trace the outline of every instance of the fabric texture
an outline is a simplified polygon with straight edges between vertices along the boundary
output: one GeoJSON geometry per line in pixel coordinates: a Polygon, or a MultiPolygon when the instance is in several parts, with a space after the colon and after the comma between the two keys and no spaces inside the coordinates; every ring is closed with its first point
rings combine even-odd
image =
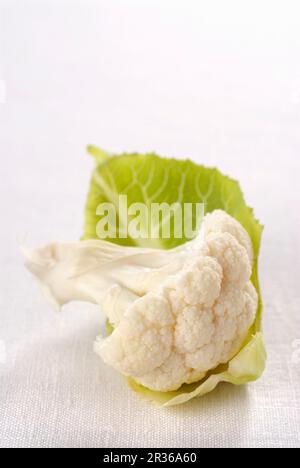
{"type": "Polygon", "coordinates": [[[5,53],[0,55],[0,78],[6,81],[6,97],[0,105],[0,143],[1,165],[0,203],[1,223],[0,244],[0,447],[300,447],[300,298],[299,279],[300,261],[299,236],[300,108],[299,27],[292,19],[298,15],[285,4],[283,15],[272,5],[272,15],[254,0],[246,17],[233,1],[219,3],[220,10],[207,2],[202,16],[195,1],[191,10],[172,7],[176,2],[144,2],[143,8],[134,2],[103,1],[39,2],[29,0],[23,9],[14,1],[0,1],[0,45],[5,44],[5,53]],[[82,233],[83,209],[93,162],[83,153],[86,143],[96,143],[112,151],[155,150],[160,154],[192,159],[209,166],[214,166],[240,181],[247,201],[265,226],[260,263],[260,274],[264,307],[264,329],[268,354],[267,370],[261,380],[245,387],[222,385],[211,394],[179,407],[161,410],[138,398],[115,371],[105,366],[93,352],[93,341],[103,325],[103,318],[98,308],[87,304],[71,304],[60,314],[53,312],[43,298],[36,283],[23,267],[19,245],[34,247],[52,240],[77,240],[82,233]]]}

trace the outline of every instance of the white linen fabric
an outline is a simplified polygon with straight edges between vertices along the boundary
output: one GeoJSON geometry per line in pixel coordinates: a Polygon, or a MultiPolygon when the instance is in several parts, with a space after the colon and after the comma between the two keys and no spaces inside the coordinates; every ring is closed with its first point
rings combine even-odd
{"type": "Polygon", "coordinates": [[[249,3],[234,1],[142,1],[32,1],[0,0],[0,144],[1,166],[0,203],[1,224],[0,239],[0,447],[300,447],[300,294],[299,281],[300,259],[299,179],[300,167],[300,64],[299,3],[253,0],[249,3]],[[23,268],[19,245],[36,246],[52,240],[75,240],[82,234],[83,212],[92,163],[84,153],[86,143],[97,143],[112,151],[154,150],[160,154],[192,159],[209,166],[215,166],[240,181],[247,200],[265,226],[260,264],[260,274],[264,304],[264,327],[269,358],[266,372],[260,381],[244,387],[222,385],[213,393],[182,406],[169,409],[159,409],[139,399],[115,371],[105,366],[93,352],[93,341],[103,324],[103,318],[97,308],[87,304],[71,304],[60,315],[51,311],[32,278],[23,268]]]}

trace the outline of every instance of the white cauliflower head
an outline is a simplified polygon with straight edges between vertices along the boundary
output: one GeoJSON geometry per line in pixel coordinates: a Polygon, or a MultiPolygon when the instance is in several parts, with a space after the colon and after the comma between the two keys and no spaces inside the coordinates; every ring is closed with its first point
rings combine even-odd
{"type": "MultiPolygon", "coordinates": [[[[255,318],[258,304],[257,293],[250,280],[252,270],[253,254],[251,241],[246,231],[237,221],[219,209],[205,217],[198,238],[178,248],[168,251],[148,249],[125,248],[99,241],[86,241],[76,248],[70,257],[70,244],[64,251],[63,247],[47,249],[47,270],[37,276],[42,280],[48,296],[51,291],[56,303],[63,304],[73,299],[83,299],[101,304],[104,312],[114,327],[112,334],[105,338],[99,337],[95,344],[95,350],[106,363],[150,389],[162,392],[176,390],[185,383],[195,382],[220,364],[228,362],[240,349],[255,318]],[[49,252],[53,252],[53,260],[49,262],[49,252]],[[66,283],[67,289],[61,290],[66,283]],[[67,272],[65,278],[62,272],[67,272]]],[[[27,254],[27,266],[37,275],[36,263],[42,264],[41,259],[46,251],[42,249],[31,255],[27,254]]]]}

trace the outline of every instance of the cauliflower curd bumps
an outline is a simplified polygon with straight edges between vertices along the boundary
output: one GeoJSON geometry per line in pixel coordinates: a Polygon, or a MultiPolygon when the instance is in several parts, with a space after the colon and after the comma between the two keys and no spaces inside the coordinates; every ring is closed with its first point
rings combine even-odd
{"type": "Polygon", "coordinates": [[[224,212],[219,210],[206,216],[197,239],[176,250],[179,257],[184,251],[185,260],[177,273],[167,277],[161,286],[137,298],[130,304],[109,338],[97,340],[94,348],[104,361],[148,388],[157,391],[166,391],[177,390],[182,384],[199,381],[208,371],[230,360],[241,347],[255,318],[258,302],[257,293],[250,280],[252,269],[252,248],[249,236],[240,224],[224,212]]]}

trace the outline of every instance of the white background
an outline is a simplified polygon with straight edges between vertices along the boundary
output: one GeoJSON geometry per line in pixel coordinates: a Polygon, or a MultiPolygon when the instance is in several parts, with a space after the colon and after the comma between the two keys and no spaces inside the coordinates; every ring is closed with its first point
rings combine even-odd
{"type": "Polygon", "coordinates": [[[0,191],[0,289],[0,445],[18,447],[137,447],[295,447],[300,445],[300,340],[299,235],[300,105],[300,8],[298,1],[182,0],[74,0],[66,1],[0,0],[0,76],[2,97],[6,85],[6,101],[0,105],[0,146],[1,168],[0,191]],[[240,181],[248,202],[265,225],[260,270],[265,309],[264,324],[269,357],[267,371],[260,381],[245,388],[222,385],[212,394],[175,409],[157,409],[137,398],[114,371],[103,365],[92,350],[92,343],[103,320],[94,307],[79,304],[68,306],[62,315],[54,314],[45,302],[32,278],[23,270],[19,244],[36,246],[54,239],[71,240],[79,238],[82,232],[83,209],[93,162],[84,153],[87,143],[95,143],[113,152],[154,150],[161,155],[191,158],[200,163],[219,168],[240,181]]]}

